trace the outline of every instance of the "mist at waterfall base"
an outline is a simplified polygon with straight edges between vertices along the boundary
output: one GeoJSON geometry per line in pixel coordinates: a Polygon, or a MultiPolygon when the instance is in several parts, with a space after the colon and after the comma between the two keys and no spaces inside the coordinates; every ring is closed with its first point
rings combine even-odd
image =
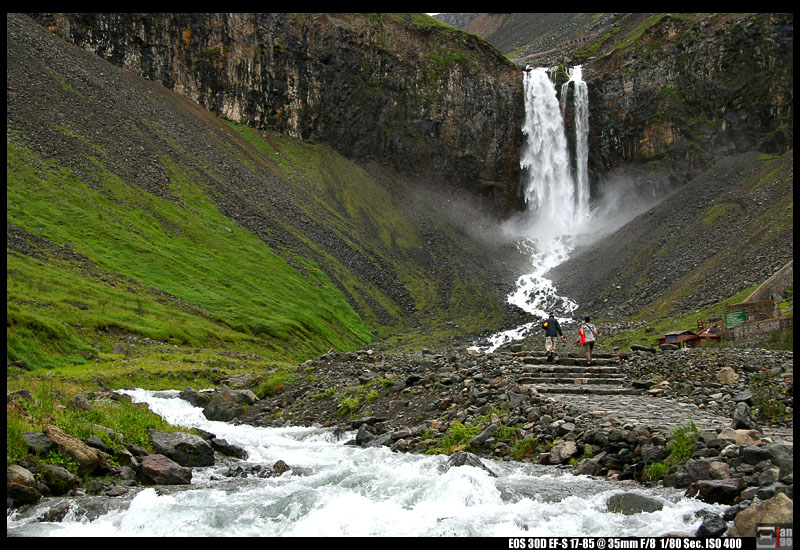
{"type": "Polygon", "coordinates": [[[356,433],[337,434],[333,429],[306,427],[257,427],[207,420],[200,409],[177,397],[178,391],[125,390],[135,402],[143,402],[172,425],[203,429],[247,450],[249,463],[270,466],[281,459],[292,469],[276,477],[227,477],[225,464],[193,469],[191,486],[132,487],[126,496],[51,497],[28,509],[9,509],[7,517],[8,536],[118,536],[209,537],[301,536],[305,537],[430,536],[609,536],[620,537],[677,534],[692,536],[702,523],[701,509],[719,515],[725,507],[683,497],[682,490],[608,481],[531,463],[483,461],[496,475],[476,466],[449,467],[445,455],[422,455],[394,452],[386,447],[363,448],[346,444],[356,433]],[[627,514],[609,510],[608,500],[618,493],[634,493],[662,504],[658,511],[627,514]],[[58,513],[65,516],[60,522],[47,518],[58,513]]]}
{"type": "Polygon", "coordinates": [[[586,245],[608,235],[655,204],[663,194],[656,191],[656,187],[621,175],[611,174],[600,187],[603,193],[591,198],[588,174],[588,147],[589,117],[587,84],[583,81],[581,65],[568,70],[569,79],[562,86],[559,101],[552,70],[538,68],[526,70],[524,80],[526,114],[523,129],[526,140],[521,153],[522,185],[526,206],[525,211],[506,222],[500,227],[504,238],[515,243],[521,252],[530,258],[530,268],[517,279],[514,291],[509,294],[507,301],[537,319],[512,329],[496,333],[487,339],[488,344],[472,346],[475,350],[491,352],[505,344],[525,338],[541,319],[546,319],[552,312],[561,323],[572,322],[572,313],[580,306],[567,297],[559,295],[551,280],[546,277],[547,272],[566,261],[577,247],[586,245]],[[574,147],[570,148],[563,117],[573,113],[574,147]],[[572,109],[567,109],[569,100],[573,102],[572,109]]]}

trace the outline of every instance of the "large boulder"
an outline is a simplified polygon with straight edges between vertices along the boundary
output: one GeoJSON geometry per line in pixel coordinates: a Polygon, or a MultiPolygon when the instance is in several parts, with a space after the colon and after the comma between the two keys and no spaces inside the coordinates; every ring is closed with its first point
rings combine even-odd
{"type": "Polygon", "coordinates": [[[768,444],[763,448],[766,452],[769,460],[780,468],[780,478],[783,478],[788,475],[793,473],[793,448],[786,445],[778,443],[768,444]]]}
{"type": "Polygon", "coordinates": [[[171,433],[150,429],[149,432],[153,445],[157,452],[171,459],[180,465],[189,467],[210,466],[214,464],[214,450],[210,444],[199,436],[183,432],[177,432],[171,433]]]}
{"type": "Polygon", "coordinates": [[[208,420],[223,421],[227,422],[245,413],[250,406],[257,401],[257,396],[250,390],[223,390],[215,393],[203,410],[204,415],[208,420]]]}
{"type": "Polygon", "coordinates": [[[83,442],[67,434],[57,427],[53,425],[48,425],[43,428],[42,432],[51,440],[59,451],[75,460],[78,465],[78,475],[90,474],[96,472],[113,472],[115,469],[110,460],[109,455],[97,449],[90,447],[83,442]]]}
{"type": "Polygon", "coordinates": [[[229,443],[227,440],[214,437],[209,440],[209,442],[213,449],[227,456],[242,459],[246,459],[248,455],[247,451],[240,447],[229,443]]]}
{"type": "Polygon", "coordinates": [[[705,502],[724,504],[734,504],[741,491],[745,488],[745,481],[741,478],[730,478],[726,479],[704,479],[693,482],[686,490],[685,496],[690,497],[695,497],[705,502]]]}
{"type": "Polygon", "coordinates": [[[727,366],[721,368],[717,373],[717,379],[721,384],[728,385],[735,385],[739,381],[739,377],[733,368],[727,366]]]}
{"type": "Polygon", "coordinates": [[[738,445],[746,444],[757,445],[762,437],[761,433],[755,430],[745,429],[734,429],[726,426],[717,436],[718,439],[726,439],[734,441],[738,445]]]}
{"type": "Polygon", "coordinates": [[[603,451],[599,454],[590,458],[584,459],[575,470],[574,475],[588,475],[595,476],[599,475],[603,468],[602,461],[605,457],[608,451],[603,451]]]}
{"type": "Polygon", "coordinates": [[[30,452],[39,455],[45,455],[54,447],[54,443],[46,436],[40,432],[23,432],[23,438],[30,452]]]}
{"type": "Polygon", "coordinates": [[[181,466],[164,455],[156,454],[146,456],[141,462],[139,468],[139,477],[143,484],[150,485],[183,485],[191,483],[192,475],[191,469],[181,466]]]}
{"type": "Polygon", "coordinates": [[[684,466],[685,470],[689,477],[690,482],[712,479],[721,479],[729,477],[730,471],[727,464],[714,457],[709,458],[691,459],[687,460],[684,466]]]}
{"type": "Polygon", "coordinates": [[[750,407],[743,401],[737,403],[734,410],[731,426],[734,430],[740,429],[749,430],[759,430],[759,427],[756,421],[752,416],[750,407]]]}
{"type": "Polygon", "coordinates": [[[782,493],[778,493],[773,497],[765,501],[761,501],[746,508],[738,513],[734,521],[734,525],[727,533],[729,537],[757,537],[756,528],[758,524],[793,524],[793,502],[788,496],[782,493]]]}
{"type": "Polygon", "coordinates": [[[471,466],[479,468],[489,473],[493,477],[497,477],[497,474],[485,465],[484,464],[479,457],[471,453],[463,451],[457,451],[448,457],[447,464],[448,468],[450,467],[471,466]]]}
{"type": "Polygon", "coordinates": [[[196,407],[205,407],[212,397],[206,393],[202,393],[190,387],[188,387],[179,393],[178,397],[190,403],[196,407]]]}
{"type": "Polygon", "coordinates": [[[573,441],[567,441],[551,448],[550,453],[550,464],[560,464],[567,461],[571,458],[576,455],[578,451],[576,443],[573,441]]]}
{"type": "Polygon", "coordinates": [[[663,509],[663,503],[655,499],[634,493],[619,493],[610,497],[607,502],[607,507],[610,512],[619,513],[626,515],[631,515],[643,512],[654,512],[663,509]]]}
{"type": "Polygon", "coordinates": [[[498,426],[494,424],[490,424],[489,426],[484,429],[481,433],[471,440],[470,445],[474,447],[482,447],[491,436],[498,428],[498,426]]]}
{"type": "Polygon", "coordinates": [[[36,481],[32,473],[24,467],[17,465],[7,466],[7,500],[11,499],[10,506],[17,506],[36,503],[41,499],[41,495],[36,488],[36,481]]]}
{"type": "Polygon", "coordinates": [[[67,470],[59,466],[53,465],[44,465],[39,468],[39,474],[42,481],[48,488],[52,494],[58,496],[63,495],[69,492],[73,489],[81,484],[81,478],[73,474],[67,470]]]}
{"type": "Polygon", "coordinates": [[[706,517],[701,525],[695,534],[696,537],[701,538],[715,538],[722,537],[727,529],[727,523],[722,516],[713,515],[712,516],[706,517]]]}

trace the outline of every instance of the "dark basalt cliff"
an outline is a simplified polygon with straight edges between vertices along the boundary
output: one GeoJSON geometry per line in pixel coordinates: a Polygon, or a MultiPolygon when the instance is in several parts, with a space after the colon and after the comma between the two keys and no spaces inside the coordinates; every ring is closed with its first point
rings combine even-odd
{"type": "Polygon", "coordinates": [[[54,33],[114,63],[187,96],[216,114],[251,127],[269,129],[314,142],[326,142],[349,158],[360,161],[375,160],[405,173],[463,188],[487,198],[501,212],[513,207],[519,181],[520,122],[524,113],[520,71],[491,46],[475,36],[442,26],[426,16],[349,14],[234,14],[40,14],[32,16],[54,33]]]}
{"type": "MultiPolygon", "coordinates": [[[[179,92],[221,116],[257,128],[266,128],[314,142],[327,142],[350,159],[385,163],[404,173],[436,180],[482,195],[500,212],[508,212],[518,201],[520,128],[524,110],[520,70],[481,38],[436,24],[432,18],[403,14],[280,14],[40,14],[33,17],[54,33],[110,61],[179,92]]],[[[570,66],[582,63],[590,94],[590,176],[595,189],[609,172],[632,163],[647,164],[658,179],[684,184],[716,157],[753,150],[779,155],[793,146],[792,14],[654,14],[636,13],[562,21],[552,39],[562,46],[545,58],[527,57],[524,63],[570,66]]],[[[535,23],[570,14],[505,14],[509,21],[486,38],[504,53],[503,44],[529,43],[543,32],[535,23]]]]}
{"type": "Polygon", "coordinates": [[[590,106],[590,175],[594,193],[603,194],[625,177],[650,186],[662,202],[606,239],[559,266],[550,275],[561,290],[581,304],[582,312],[612,316],[637,311],[685,311],[714,303],[762,281],[792,259],[793,105],[793,45],[792,14],[630,14],[585,48],[572,53],[572,63],[585,62],[583,74],[588,83],[590,106]]]}
{"type": "Polygon", "coordinates": [[[632,162],[653,164],[683,184],[717,158],[753,150],[779,155],[793,147],[793,14],[632,14],[621,20],[605,34],[573,56],[573,62],[585,62],[584,77],[589,84],[590,104],[590,169],[596,176],[632,162]]]}
{"type": "Polygon", "coordinates": [[[632,164],[646,164],[675,183],[684,183],[715,158],[752,150],[779,155],[793,146],[793,15],[789,13],[683,14],[647,13],[474,13],[470,14],[437,14],[437,19],[481,36],[520,66],[563,66],[583,64],[583,78],[589,82],[591,143],[589,163],[595,185],[611,170],[632,164]]]}

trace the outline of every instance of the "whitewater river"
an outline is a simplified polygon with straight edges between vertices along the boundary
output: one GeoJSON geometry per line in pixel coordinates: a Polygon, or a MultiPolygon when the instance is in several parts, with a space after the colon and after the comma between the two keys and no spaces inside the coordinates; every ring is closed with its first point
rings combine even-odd
{"type": "Polygon", "coordinates": [[[201,410],[176,397],[178,392],[151,392],[139,390],[126,392],[137,401],[143,401],[172,424],[200,428],[248,450],[248,462],[270,465],[281,459],[293,469],[275,478],[229,478],[219,475],[224,466],[195,469],[191,486],[143,488],[130,497],[85,497],[78,499],[49,499],[23,514],[9,513],[6,519],[8,536],[135,536],[196,537],[219,536],[346,536],[525,536],[660,536],[670,533],[692,535],[702,522],[694,513],[702,508],[719,512],[723,508],[682,497],[682,491],[609,482],[572,474],[552,467],[508,462],[484,461],[497,474],[497,478],[474,466],[447,467],[447,457],[393,453],[387,448],[361,448],[345,444],[354,434],[337,438],[332,430],[300,427],[260,428],[205,420],[201,410]],[[629,515],[608,512],[606,502],[614,493],[635,492],[662,501],[662,511],[629,515]],[[40,521],[47,510],[69,500],[71,509],[60,523],[40,521]]]}

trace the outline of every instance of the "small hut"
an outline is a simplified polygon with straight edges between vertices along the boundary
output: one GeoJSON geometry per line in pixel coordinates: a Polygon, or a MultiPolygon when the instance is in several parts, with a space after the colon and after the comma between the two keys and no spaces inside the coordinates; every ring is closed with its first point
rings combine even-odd
{"type": "Polygon", "coordinates": [[[692,348],[702,346],[708,343],[719,342],[719,335],[712,333],[707,330],[698,333],[688,330],[679,330],[668,333],[661,337],[657,338],[659,347],[664,344],[674,344],[682,348],[692,348]]]}

